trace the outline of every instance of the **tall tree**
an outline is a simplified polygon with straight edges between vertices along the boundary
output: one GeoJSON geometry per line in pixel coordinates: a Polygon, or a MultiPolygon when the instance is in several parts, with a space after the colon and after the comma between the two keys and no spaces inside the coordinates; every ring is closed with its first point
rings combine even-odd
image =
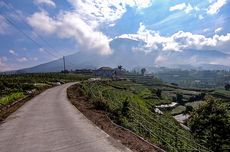
{"type": "Polygon", "coordinates": [[[226,84],[225,86],[225,90],[229,91],[230,89],[230,84],[226,84]]]}
{"type": "Polygon", "coordinates": [[[144,69],[143,67],[141,70],[142,75],[144,75],[146,71],[145,67],[144,69]]]}
{"type": "Polygon", "coordinates": [[[118,69],[121,70],[122,70],[122,66],[120,65],[118,65],[118,69]]]}
{"type": "Polygon", "coordinates": [[[226,106],[222,105],[212,98],[209,98],[206,104],[205,104],[199,108],[194,112],[192,114],[189,120],[188,119],[188,123],[194,136],[201,141],[205,141],[205,146],[216,152],[223,151],[224,151],[229,148],[230,148],[230,118],[229,114],[228,114],[226,106]]]}

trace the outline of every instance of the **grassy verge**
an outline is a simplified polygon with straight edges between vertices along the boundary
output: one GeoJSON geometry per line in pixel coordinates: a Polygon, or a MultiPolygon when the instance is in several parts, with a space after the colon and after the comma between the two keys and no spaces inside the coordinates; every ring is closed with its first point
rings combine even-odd
{"type": "Polygon", "coordinates": [[[27,96],[22,92],[17,92],[15,93],[11,93],[11,94],[4,97],[0,98],[0,104],[2,105],[6,105],[11,103],[15,101],[23,98],[27,96]]]}
{"type": "Polygon", "coordinates": [[[33,73],[35,74],[30,74],[0,75],[0,120],[3,120],[13,112],[16,110],[26,102],[36,95],[53,86],[62,84],[64,83],[77,81],[86,80],[92,76],[88,75],[70,73],[68,74],[59,73],[33,73]],[[18,101],[19,100],[21,101],[16,103],[13,101],[18,101]]]}
{"type": "Polygon", "coordinates": [[[77,84],[72,86],[67,89],[67,94],[69,99],[75,107],[89,119],[108,134],[115,139],[119,140],[122,144],[129,148],[134,152],[164,152],[163,150],[154,144],[152,144],[142,138],[129,130],[128,130],[123,127],[119,126],[111,121],[111,120],[108,116],[108,112],[97,107],[91,102],[89,102],[89,98],[86,95],[81,85],[77,84]]]}
{"type": "Polygon", "coordinates": [[[156,114],[154,111],[154,105],[164,102],[164,97],[157,97],[153,88],[149,89],[145,86],[130,82],[126,81],[116,81],[118,82],[111,81],[107,82],[106,81],[102,82],[91,82],[93,83],[86,82],[82,85],[85,92],[90,99],[90,103],[94,105],[98,109],[106,111],[109,115],[112,120],[118,124],[123,126],[133,131],[137,134],[143,137],[148,139],[154,143],[162,145],[166,150],[171,151],[183,151],[187,150],[196,151],[208,151],[207,149],[197,143],[190,133],[182,128],[181,127],[178,122],[175,121],[172,116],[167,114],[163,115],[156,114]]]}

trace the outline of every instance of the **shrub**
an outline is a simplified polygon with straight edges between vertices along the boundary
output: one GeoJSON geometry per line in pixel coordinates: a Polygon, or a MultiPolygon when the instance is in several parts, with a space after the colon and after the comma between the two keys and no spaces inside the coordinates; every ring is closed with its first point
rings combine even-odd
{"type": "Polygon", "coordinates": [[[162,90],[158,89],[157,89],[156,93],[157,97],[161,98],[162,90]]]}
{"type": "Polygon", "coordinates": [[[128,100],[126,99],[122,104],[121,114],[126,117],[130,116],[129,115],[129,110],[130,106],[128,100]]]}
{"type": "Polygon", "coordinates": [[[195,136],[197,138],[201,141],[205,141],[205,146],[208,147],[214,151],[224,151],[224,149],[229,148],[230,142],[230,116],[228,115],[227,108],[219,103],[215,100],[211,98],[209,99],[208,99],[206,104],[205,104],[199,108],[193,113],[188,121],[188,123],[191,129],[191,131],[195,136]]]}
{"type": "Polygon", "coordinates": [[[94,98],[93,103],[96,109],[100,110],[104,110],[107,111],[108,109],[107,101],[103,99],[95,99],[94,98]]]}

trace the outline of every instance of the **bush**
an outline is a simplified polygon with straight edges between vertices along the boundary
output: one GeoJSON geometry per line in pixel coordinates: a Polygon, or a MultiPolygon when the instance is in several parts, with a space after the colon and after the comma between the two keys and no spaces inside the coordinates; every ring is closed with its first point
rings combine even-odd
{"type": "Polygon", "coordinates": [[[192,106],[186,106],[186,109],[184,113],[186,114],[192,112],[194,110],[192,106]]]}
{"type": "Polygon", "coordinates": [[[126,117],[130,116],[129,115],[129,110],[130,106],[128,100],[126,99],[122,104],[121,114],[126,117]]]}
{"type": "Polygon", "coordinates": [[[229,91],[230,89],[230,84],[226,84],[225,86],[225,90],[229,91]]]}
{"type": "Polygon", "coordinates": [[[194,136],[201,141],[205,141],[204,145],[214,151],[224,151],[224,149],[229,148],[230,142],[230,117],[228,114],[226,106],[223,106],[220,104],[215,100],[211,98],[207,100],[207,103],[199,108],[193,113],[188,121],[188,123],[194,136]]]}
{"type": "Polygon", "coordinates": [[[161,98],[162,91],[159,89],[157,89],[156,93],[157,97],[161,98]]]}
{"type": "Polygon", "coordinates": [[[100,110],[104,110],[107,111],[108,109],[107,101],[102,99],[95,99],[94,98],[93,103],[96,109],[100,110]]]}

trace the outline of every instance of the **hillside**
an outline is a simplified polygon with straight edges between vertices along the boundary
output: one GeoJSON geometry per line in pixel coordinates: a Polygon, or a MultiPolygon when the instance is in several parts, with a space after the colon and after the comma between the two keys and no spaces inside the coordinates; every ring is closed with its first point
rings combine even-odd
{"type": "MultiPolygon", "coordinates": [[[[164,66],[170,68],[193,69],[207,69],[214,70],[219,69],[230,69],[230,67],[226,66],[211,64],[203,64],[209,62],[221,59],[230,57],[230,55],[216,50],[191,50],[186,50],[182,52],[172,51],[159,52],[158,50],[147,50],[143,51],[140,46],[146,44],[142,41],[140,41],[124,38],[117,38],[110,41],[110,46],[113,50],[113,54],[108,56],[103,56],[95,53],[82,50],[74,54],[65,57],[66,61],[66,68],[69,70],[81,69],[85,68],[90,69],[94,69],[102,66],[106,66],[117,67],[117,65],[121,65],[127,69],[132,69],[136,67],[160,67],[164,66]],[[189,59],[192,57],[197,60],[202,61],[192,65],[189,63],[190,61],[185,59],[189,59]],[[167,63],[163,62],[159,62],[159,57],[167,58],[167,63]]],[[[23,72],[35,73],[38,72],[58,72],[63,70],[63,62],[61,58],[57,60],[53,61],[33,67],[20,70],[18,71],[23,72]]]]}

